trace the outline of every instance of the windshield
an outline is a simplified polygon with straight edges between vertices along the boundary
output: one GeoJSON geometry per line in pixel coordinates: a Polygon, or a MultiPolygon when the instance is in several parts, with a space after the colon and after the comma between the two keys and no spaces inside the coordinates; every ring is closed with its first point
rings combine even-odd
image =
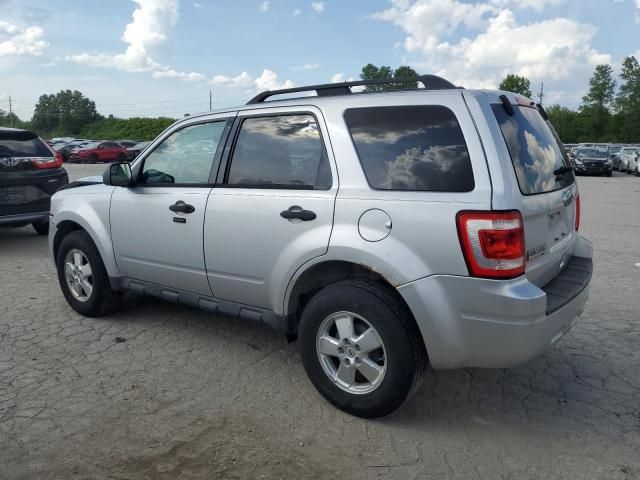
{"type": "Polygon", "coordinates": [[[584,149],[579,152],[579,156],[581,157],[596,158],[608,158],[609,154],[605,151],[594,149],[584,149]]]}
{"type": "Polygon", "coordinates": [[[526,195],[546,193],[565,188],[573,184],[575,180],[572,171],[556,174],[560,168],[570,165],[560,143],[537,109],[528,107],[513,106],[514,114],[509,116],[502,104],[493,104],[492,108],[497,119],[509,152],[521,192],[526,195]]]}

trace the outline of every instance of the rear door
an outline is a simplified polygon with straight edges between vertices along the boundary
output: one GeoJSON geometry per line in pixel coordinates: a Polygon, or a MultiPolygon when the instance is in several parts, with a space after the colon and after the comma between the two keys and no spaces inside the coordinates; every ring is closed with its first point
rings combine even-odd
{"type": "Polygon", "coordinates": [[[333,223],[334,203],[338,188],[337,175],[325,141],[327,135],[320,111],[311,107],[295,107],[280,111],[273,108],[240,112],[236,120],[233,145],[226,168],[222,169],[219,181],[211,192],[206,211],[204,238],[207,274],[214,295],[219,298],[277,311],[286,283],[303,263],[326,252],[333,223]]]}
{"type": "Polygon", "coordinates": [[[490,106],[497,121],[503,142],[498,149],[501,163],[510,167],[512,174],[506,178],[505,191],[498,196],[494,194],[494,208],[518,209],[523,215],[527,256],[526,274],[531,282],[539,286],[544,286],[566,266],[572,255],[577,233],[575,226],[578,191],[573,172],[569,167],[570,163],[555,132],[536,107],[513,103],[510,108],[498,100],[490,106]]]}

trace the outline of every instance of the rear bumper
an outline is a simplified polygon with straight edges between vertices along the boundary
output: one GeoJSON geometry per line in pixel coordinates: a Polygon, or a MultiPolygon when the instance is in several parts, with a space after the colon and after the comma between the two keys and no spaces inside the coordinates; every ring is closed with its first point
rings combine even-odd
{"type": "Polygon", "coordinates": [[[31,170],[15,172],[3,172],[0,178],[0,224],[12,224],[27,223],[48,217],[51,196],[62,186],[68,184],[68,176],[65,168],[56,168],[41,170],[31,170]]]}
{"type": "Polygon", "coordinates": [[[575,323],[582,313],[588,297],[592,268],[590,243],[580,236],[576,248],[576,255],[565,271],[542,289],[531,283],[524,277],[506,281],[453,276],[433,276],[402,286],[398,290],[410,307],[422,333],[432,366],[437,369],[469,367],[506,368],[521,365],[538,356],[561,338],[575,323]],[[576,267],[582,269],[582,273],[576,273],[576,267]]]}

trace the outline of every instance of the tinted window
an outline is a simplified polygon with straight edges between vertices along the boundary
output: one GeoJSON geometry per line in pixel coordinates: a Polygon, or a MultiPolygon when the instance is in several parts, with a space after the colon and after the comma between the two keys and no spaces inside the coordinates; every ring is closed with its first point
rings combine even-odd
{"type": "Polygon", "coordinates": [[[173,133],[160,144],[146,157],[140,178],[140,183],[157,184],[208,184],[213,162],[226,122],[218,121],[219,122],[205,123],[186,127],[173,133]]]}
{"type": "Polygon", "coordinates": [[[243,121],[234,150],[226,184],[234,186],[260,188],[329,189],[332,183],[330,168],[317,123],[312,115],[302,114],[248,118],[243,121]]]}
{"type": "Polygon", "coordinates": [[[0,158],[15,157],[52,157],[53,155],[44,143],[34,134],[30,132],[0,132],[0,158]]]}
{"type": "Polygon", "coordinates": [[[474,180],[469,155],[463,135],[457,120],[452,111],[442,106],[400,106],[350,109],[345,112],[345,118],[369,184],[375,189],[397,190],[467,192],[474,189],[474,180]]]}
{"type": "Polygon", "coordinates": [[[557,139],[536,108],[513,106],[514,112],[513,117],[508,115],[502,104],[494,104],[493,109],[509,151],[521,192],[526,195],[544,193],[564,188],[574,183],[574,177],[572,172],[557,175],[553,172],[561,167],[569,165],[557,139]]]}

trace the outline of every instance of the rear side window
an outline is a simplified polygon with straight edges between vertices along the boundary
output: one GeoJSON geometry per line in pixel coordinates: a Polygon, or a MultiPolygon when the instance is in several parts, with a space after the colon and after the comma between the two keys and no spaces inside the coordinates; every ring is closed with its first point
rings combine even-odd
{"type": "Polygon", "coordinates": [[[467,147],[459,124],[453,112],[444,106],[394,106],[347,109],[344,116],[370,187],[383,190],[436,191],[445,192],[468,192],[474,189],[474,177],[467,147]]]}
{"type": "Polygon", "coordinates": [[[53,155],[44,143],[34,134],[30,132],[4,132],[0,131],[0,158],[21,157],[52,157],[53,155]]]}
{"type": "Polygon", "coordinates": [[[546,193],[565,188],[573,184],[575,180],[572,172],[561,174],[553,173],[564,166],[568,166],[559,142],[537,109],[529,107],[513,106],[514,116],[509,116],[501,103],[492,105],[494,114],[499,124],[511,158],[521,192],[526,195],[546,193]]]}
{"type": "Polygon", "coordinates": [[[247,188],[274,188],[327,190],[331,188],[332,180],[330,168],[317,123],[311,114],[292,114],[275,116],[246,118],[242,123],[232,157],[226,185],[247,188]]]}

